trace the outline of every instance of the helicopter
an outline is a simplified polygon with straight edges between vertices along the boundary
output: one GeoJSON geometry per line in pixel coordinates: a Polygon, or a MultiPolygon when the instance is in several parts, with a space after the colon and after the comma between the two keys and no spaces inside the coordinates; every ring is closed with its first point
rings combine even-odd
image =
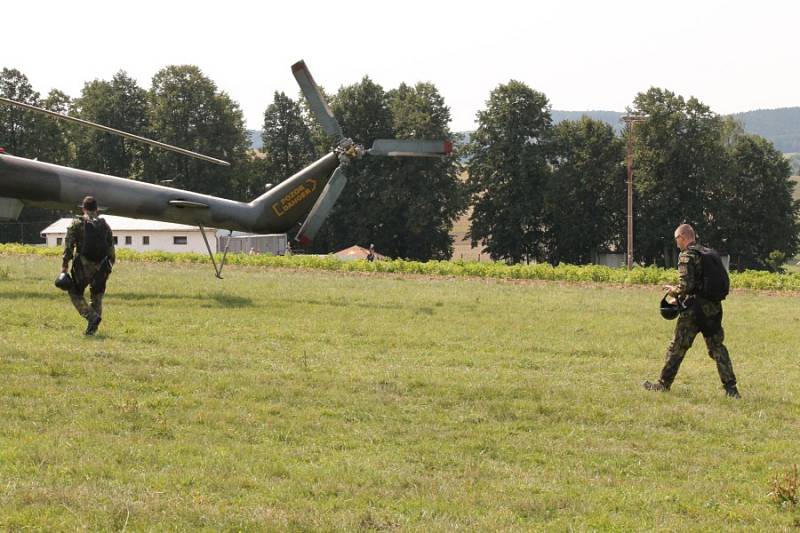
{"type": "MultiPolygon", "coordinates": [[[[24,206],[71,210],[90,194],[99,200],[101,212],[129,217],[192,225],[200,228],[217,277],[221,279],[227,248],[218,267],[205,234],[204,227],[252,233],[285,233],[303,221],[294,239],[302,246],[310,245],[347,183],[347,170],[352,162],[366,156],[411,157],[443,157],[452,153],[452,144],[446,140],[376,139],[369,149],[346,137],[304,61],[300,60],[292,66],[292,72],[307,102],[312,115],[320,124],[324,132],[335,140],[335,146],[325,155],[248,203],[193,192],[186,190],[83,170],[0,153],[0,219],[17,220],[24,206]]],[[[0,103],[19,107],[48,115],[216,164],[230,165],[225,161],[73,117],[1,97],[0,103]]]]}

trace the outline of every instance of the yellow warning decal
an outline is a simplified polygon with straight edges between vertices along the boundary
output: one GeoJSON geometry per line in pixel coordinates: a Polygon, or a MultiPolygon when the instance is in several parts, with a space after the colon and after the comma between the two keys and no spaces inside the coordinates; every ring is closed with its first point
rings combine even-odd
{"type": "Polygon", "coordinates": [[[272,205],[274,212],[280,217],[305,199],[314,192],[317,186],[316,180],[312,179],[307,179],[305,182],[294,189],[287,194],[278,202],[272,205]]]}

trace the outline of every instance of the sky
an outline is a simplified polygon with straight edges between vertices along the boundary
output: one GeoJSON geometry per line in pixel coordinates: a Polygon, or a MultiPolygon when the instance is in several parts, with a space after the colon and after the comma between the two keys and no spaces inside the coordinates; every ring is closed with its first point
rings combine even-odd
{"type": "Polygon", "coordinates": [[[148,90],[153,75],[167,65],[195,64],[242,108],[248,129],[261,129],[264,112],[278,90],[296,99],[299,91],[289,66],[304,58],[316,81],[330,93],[368,77],[386,90],[422,81],[434,83],[451,110],[453,132],[476,129],[476,117],[494,88],[514,78],[545,94],[555,110],[626,110],[638,93],[654,86],[699,99],[720,114],[800,105],[797,35],[800,24],[800,1],[674,0],[667,2],[609,0],[601,1],[566,0],[543,2],[425,0],[321,2],[317,0],[271,2],[139,0],[135,2],[33,0],[4,7],[0,46],[0,67],[19,69],[42,95],[55,87],[76,98],[86,82],[96,79],[109,80],[122,69],[148,90]]]}

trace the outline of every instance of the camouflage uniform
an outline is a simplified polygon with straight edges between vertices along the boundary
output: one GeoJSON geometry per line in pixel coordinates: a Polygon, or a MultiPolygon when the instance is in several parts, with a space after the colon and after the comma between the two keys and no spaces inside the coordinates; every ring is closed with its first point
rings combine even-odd
{"type": "Polygon", "coordinates": [[[708,349],[709,356],[715,361],[721,381],[727,391],[736,391],[736,379],[728,351],[724,344],[724,331],[722,327],[723,310],[721,302],[708,300],[696,294],[702,282],[702,258],[697,244],[690,244],[688,248],[680,253],[678,267],[680,282],[675,294],[684,304],[685,308],[678,317],[673,339],[666,352],[666,359],[659,381],[665,388],[669,388],[674,380],[687,351],[692,345],[697,334],[702,332],[708,349]]]}
{"type": "MultiPolygon", "coordinates": [[[[62,268],[67,268],[72,260],[71,276],[74,286],[69,292],[70,300],[81,316],[89,321],[102,316],[102,302],[106,286],[106,282],[110,272],[110,268],[102,262],[94,262],[81,255],[81,248],[84,235],[83,228],[84,217],[75,217],[72,223],[67,230],[62,263],[62,268]],[[85,301],[84,292],[88,285],[90,289],[90,305],[85,301]]],[[[107,235],[107,259],[112,265],[115,261],[115,250],[113,242],[113,237],[109,228],[107,235]]]]}

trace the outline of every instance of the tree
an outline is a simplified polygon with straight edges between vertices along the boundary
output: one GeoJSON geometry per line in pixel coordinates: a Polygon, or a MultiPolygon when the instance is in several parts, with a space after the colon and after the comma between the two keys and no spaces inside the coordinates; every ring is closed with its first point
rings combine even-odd
{"type": "Polygon", "coordinates": [[[547,189],[546,204],[548,224],[548,260],[555,264],[562,262],[575,264],[588,263],[593,260],[593,253],[601,249],[621,249],[625,228],[625,171],[624,167],[625,147],[610,125],[584,116],[579,121],[563,121],[553,128],[551,150],[553,172],[547,189]]]}
{"type": "Polygon", "coordinates": [[[491,93],[485,110],[478,112],[479,127],[473,136],[468,149],[469,184],[473,200],[473,210],[468,234],[474,247],[480,243],[493,259],[501,259],[514,263],[522,261],[542,260],[547,257],[545,242],[547,232],[544,208],[544,192],[550,173],[547,158],[548,142],[552,124],[549,104],[545,95],[530,88],[523,83],[512,80],[507,84],[499,86],[491,93]]]}
{"type": "MultiPolygon", "coordinates": [[[[285,95],[285,93],[275,91],[273,101],[265,111],[262,136],[264,157],[261,163],[262,175],[261,182],[264,178],[273,184],[277,184],[299,171],[316,159],[316,154],[310,130],[303,118],[303,111],[301,105],[285,95]]],[[[253,184],[252,196],[257,192],[263,192],[264,182],[253,184]]]]}
{"type": "Polygon", "coordinates": [[[148,120],[151,137],[159,141],[232,162],[230,167],[217,166],[204,161],[160,150],[146,150],[142,179],[153,182],[171,180],[171,185],[203,193],[224,196],[236,196],[239,189],[235,178],[241,166],[248,166],[247,150],[249,146],[242,113],[239,107],[226,93],[218,91],[216,85],[194,65],[168,66],[155,74],[148,96],[148,120]]]}
{"type": "Polygon", "coordinates": [[[723,248],[719,209],[721,199],[715,197],[722,181],[730,170],[730,160],[721,141],[724,129],[722,119],[694,97],[687,100],[665,89],[652,88],[646,92],[638,94],[634,102],[634,112],[648,116],[646,120],[635,124],[634,178],[635,192],[635,244],[634,249],[637,258],[646,263],[657,262],[663,264],[674,255],[673,230],[681,223],[691,223],[705,242],[717,248],[723,248]]]}
{"type": "MultiPolygon", "coordinates": [[[[76,117],[136,135],[147,135],[147,92],[123,71],[119,71],[110,81],[95,80],[84,85],[81,96],[75,102],[73,113],[76,117]]],[[[85,169],[121,177],[137,177],[141,172],[141,161],[143,146],[139,143],[111,134],[88,128],[81,128],[75,135],[77,165],[85,169]]]]}
{"type": "Polygon", "coordinates": [[[771,268],[770,256],[792,257],[797,253],[800,240],[800,201],[794,200],[792,194],[794,186],[789,165],[782,153],[778,152],[770,142],[761,137],[753,135],[740,135],[733,149],[734,171],[725,182],[723,189],[724,202],[722,210],[727,248],[731,255],[731,266],[740,270],[747,268],[771,268]]]}
{"type": "MultiPolygon", "coordinates": [[[[435,258],[449,258],[452,254],[452,239],[449,234],[453,221],[464,209],[466,198],[463,187],[457,177],[457,162],[451,158],[438,159],[366,157],[347,166],[348,185],[315,239],[315,251],[330,251],[356,243],[365,246],[373,243],[380,252],[390,256],[424,260],[435,258]]],[[[331,107],[346,136],[367,147],[377,138],[446,139],[452,137],[448,127],[450,112],[434,84],[420,83],[413,87],[405,84],[388,93],[365,76],[360,83],[341,88],[331,100],[331,107]]],[[[321,151],[330,149],[331,138],[312,130],[312,137],[321,142],[321,151]]]]}
{"type": "MultiPolygon", "coordinates": [[[[38,140],[35,135],[37,120],[34,112],[8,105],[0,105],[0,145],[10,153],[18,156],[33,158],[38,157],[38,140]]],[[[39,93],[34,91],[27,77],[20,70],[4,68],[0,74],[0,96],[35,106],[39,106],[39,93]]]]}
{"type": "MultiPolygon", "coordinates": [[[[67,125],[63,122],[32,111],[0,104],[0,145],[11,154],[63,165],[72,163],[70,144],[66,135],[67,125]]],[[[18,70],[4,68],[0,74],[0,93],[5,97],[64,114],[69,110],[70,98],[61,91],[52,90],[45,99],[41,100],[39,93],[33,89],[27,77],[18,70]]],[[[16,225],[5,225],[0,228],[0,242],[16,241],[27,242],[41,242],[40,231],[64,213],[37,207],[25,207],[20,214],[16,225]]]]}
{"type": "MultiPolygon", "coordinates": [[[[391,175],[388,171],[386,158],[366,157],[353,163],[346,169],[348,180],[347,186],[315,239],[313,249],[322,253],[358,243],[365,245],[373,241],[380,252],[390,253],[382,245],[389,242],[395,232],[389,233],[382,226],[388,215],[384,210],[393,200],[394,191],[391,185],[391,175]],[[383,235],[382,239],[375,238],[383,235]]],[[[365,76],[360,83],[342,87],[331,100],[331,108],[345,135],[361,145],[370,146],[375,138],[392,138],[392,119],[385,90],[365,76]]]]}
{"type": "MultiPolygon", "coordinates": [[[[453,251],[453,239],[450,233],[454,222],[465,210],[467,201],[466,189],[458,177],[458,165],[455,157],[445,158],[402,158],[386,161],[386,171],[390,172],[390,184],[395,193],[391,197],[391,203],[384,212],[383,232],[371,239],[391,255],[421,260],[435,259],[450,259],[453,251]]],[[[430,83],[419,83],[412,87],[404,84],[388,93],[389,106],[392,116],[393,136],[406,139],[452,139],[453,135],[449,129],[450,111],[436,87],[430,83]]]]}
{"type": "MultiPolygon", "coordinates": [[[[56,119],[45,115],[33,112],[33,136],[36,147],[37,159],[60,165],[69,165],[74,164],[74,156],[71,139],[75,130],[74,126],[66,121],[56,119]]],[[[40,107],[66,116],[71,109],[72,99],[60,90],[52,89],[43,101],[39,102],[40,107]]]]}

